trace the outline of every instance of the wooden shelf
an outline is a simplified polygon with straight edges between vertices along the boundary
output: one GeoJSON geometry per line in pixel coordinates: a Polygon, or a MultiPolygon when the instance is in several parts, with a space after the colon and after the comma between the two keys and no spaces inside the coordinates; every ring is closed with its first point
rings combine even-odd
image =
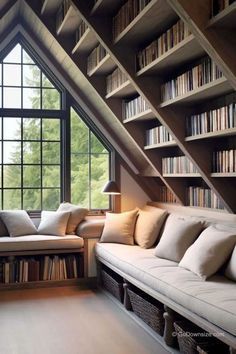
{"type": "Polygon", "coordinates": [[[123,123],[128,123],[134,121],[139,121],[150,120],[155,118],[155,116],[152,111],[153,110],[149,109],[145,111],[135,115],[135,116],[130,117],[123,120],[123,123]]]}
{"type": "Polygon", "coordinates": [[[127,97],[133,95],[137,92],[128,79],[126,82],[116,89],[106,95],[106,99],[113,97],[127,97]]]}
{"type": "Polygon", "coordinates": [[[41,14],[44,15],[49,15],[54,14],[61,4],[63,0],[44,0],[41,10],[41,14]]]}
{"type": "Polygon", "coordinates": [[[88,76],[91,76],[95,74],[98,75],[106,75],[115,69],[117,65],[114,62],[111,58],[109,54],[107,54],[98,64],[98,65],[89,72],[88,71],[88,76]]]}
{"type": "Polygon", "coordinates": [[[225,77],[223,77],[202,86],[196,89],[192,90],[185,94],[181,96],[179,96],[173,99],[168,100],[160,104],[160,108],[166,107],[170,105],[186,103],[192,103],[199,102],[204,100],[205,101],[213,98],[214,97],[222,95],[230,92],[233,91],[232,87],[225,77]]]}
{"type": "Polygon", "coordinates": [[[65,34],[69,34],[74,32],[78,27],[81,21],[81,17],[79,15],[77,10],[71,5],[68,10],[61,24],[57,30],[57,35],[65,34]]]}
{"type": "Polygon", "coordinates": [[[143,148],[146,150],[148,150],[161,148],[170,147],[177,146],[176,142],[174,141],[166,141],[168,142],[158,143],[160,144],[147,145],[143,148]]]}
{"type": "Polygon", "coordinates": [[[236,27],[236,2],[234,2],[219,13],[210,20],[207,27],[215,26],[220,27],[229,28],[231,29],[236,27]]]}
{"type": "Polygon", "coordinates": [[[235,178],[236,176],[236,172],[230,172],[232,173],[228,172],[230,173],[211,173],[211,176],[214,177],[233,177],[235,178]]]}
{"type": "Polygon", "coordinates": [[[174,178],[179,177],[183,178],[184,177],[188,177],[186,178],[193,177],[198,177],[198,178],[200,177],[201,179],[201,175],[198,173],[177,173],[175,174],[163,174],[163,177],[168,177],[169,179],[169,177],[173,178],[174,176],[174,178]]]}
{"type": "Polygon", "coordinates": [[[218,131],[210,132],[204,134],[200,134],[193,136],[189,136],[185,138],[185,141],[193,141],[197,140],[213,138],[230,136],[232,135],[236,135],[236,127],[234,128],[232,128],[218,131]]]}
{"type": "Polygon", "coordinates": [[[173,69],[178,66],[197,58],[201,56],[205,53],[201,46],[200,46],[198,42],[193,35],[190,35],[175,46],[146,66],[137,72],[137,76],[145,74],[149,74],[161,72],[165,72],[173,69]]]}
{"type": "Polygon", "coordinates": [[[76,53],[77,51],[82,52],[88,52],[95,48],[98,43],[98,40],[94,32],[89,28],[88,27],[82,36],[76,44],[72,50],[72,54],[76,53]]]}
{"type": "Polygon", "coordinates": [[[140,42],[148,40],[147,35],[151,38],[157,33],[162,31],[168,24],[172,24],[175,19],[177,20],[178,16],[170,6],[166,0],[152,0],[133,20],[114,40],[114,43],[118,43],[121,39],[125,42],[132,42],[132,44],[140,43],[140,42]]]}

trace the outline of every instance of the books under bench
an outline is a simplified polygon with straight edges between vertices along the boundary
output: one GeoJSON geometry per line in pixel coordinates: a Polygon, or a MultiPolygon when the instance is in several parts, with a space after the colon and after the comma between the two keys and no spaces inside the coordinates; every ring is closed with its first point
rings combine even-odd
{"type": "Polygon", "coordinates": [[[16,257],[2,258],[0,264],[0,283],[6,283],[4,284],[15,283],[21,283],[35,281],[62,280],[73,279],[83,277],[83,257],[80,255],[71,255],[61,256],[55,255],[53,256],[16,257]]]}

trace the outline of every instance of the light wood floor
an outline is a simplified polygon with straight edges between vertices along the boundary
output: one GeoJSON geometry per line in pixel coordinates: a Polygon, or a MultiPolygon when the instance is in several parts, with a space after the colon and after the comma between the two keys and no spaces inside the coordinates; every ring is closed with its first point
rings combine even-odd
{"type": "Polygon", "coordinates": [[[82,290],[75,287],[61,287],[58,288],[4,291],[0,292],[0,354],[164,354],[168,353],[158,342],[147,333],[131,318],[103,293],[94,290],[82,290]]]}

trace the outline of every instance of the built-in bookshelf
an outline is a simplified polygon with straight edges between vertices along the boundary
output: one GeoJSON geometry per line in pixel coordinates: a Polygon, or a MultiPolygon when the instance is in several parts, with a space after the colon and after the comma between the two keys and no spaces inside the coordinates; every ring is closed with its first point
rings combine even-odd
{"type": "Polygon", "coordinates": [[[179,19],[174,25],[155,40],[150,44],[142,50],[138,52],[137,57],[137,70],[139,71],[152,63],[157,59],[174,47],[186,38],[191,34],[186,23],[179,19]]]}
{"type": "Polygon", "coordinates": [[[224,209],[224,206],[216,195],[211,189],[207,188],[194,186],[190,186],[187,190],[187,205],[194,207],[210,208],[217,209],[224,209]]]}
{"type": "Polygon", "coordinates": [[[82,20],[80,24],[76,30],[75,35],[75,44],[77,44],[80,40],[88,28],[88,25],[82,20]]]}
{"type": "Polygon", "coordinates": [[[150,146],[166,143],[175,143],[173,138],[166,128],[166,127],[161,125],[147,130],[146,133],[146,144],[145,148],[149,147],[150,146]]]}
{"type": "Polygon", "coordinates": [[[107,94],[106,98],[110,98],[109,97],[114,95],[120,91],[124,89],[124,96],[126,93],[131,94],[136,92],[136,91],[130,87],[130,83],[128,79],[127,80],[127,75],[118,67],[109,75],[107,76],[106,80],[106,84],[107,94]]]}
{"type": "Polygon", "coordinates": [[[71,0],[63,0],[58,9],[56,17],[56,27],[57,35],[73,33],[79,25],[81,21],[81,18],[71,2],[71,0]]]}
{"type": "Polygon", "coordinates": [[[161,186],[160,189],[160,201],[164,203],[176,203],[178,202],[176,198],[172,192],[165,186],[161,186]]]}
{"type": "Polygon", "coordinates": [[[215,16],[231,5],[231,4],[235,2],[235,0],[212,0],[212,4],[211,15],[213,17],[215,16]]]}
{"type": "Polygon", "coordinates": [[[124,120],[129,119],[138,115],[144,114],[145,116],[145,112],[150,112],[150,107],[146,100],[141,96],[139,96],[134,99],[126,101],[123,102],[123,114],[124,120]]]}
{"type": "Polygon", "coordinates": [[[102,60],[106,57],[107,53],[103,46],[100,44],[96,47],[95,47],[88,57],[87,64],[87,71],[88,75],[91,75],[92,71],[94,71],[94,70],[102,60]]]}
{"type": "Polygon", "coordinates": [[[204,57],[200,63],[189,70],[162,85],[161,88],[161,98],[162,102],[174,99],[198,88],[223,77],[223,73],[213,61],[210,57],[204,57]]]}
{"type": "Polygon", "coordinates": [[[213,154],[213,175],[215,174],[216,177],[217,173],[222,174],[220,173],[225,174],[226,177],[228,173],[228,175],[231,176],[236,176],[236,150],[235,149],[231,149],[227,150],[215,151],[213,154]]]}
{"type": "Polygon", "coordinates": [[[200,176],[198,170],[189,159],[185,156],[177,156],[173,157],[166,157],[162,159],[162,167],[163,175],[165,176],[170,175],[178,176],[176,175],[181,175],[181,176],[185,175],[200,176]]]}

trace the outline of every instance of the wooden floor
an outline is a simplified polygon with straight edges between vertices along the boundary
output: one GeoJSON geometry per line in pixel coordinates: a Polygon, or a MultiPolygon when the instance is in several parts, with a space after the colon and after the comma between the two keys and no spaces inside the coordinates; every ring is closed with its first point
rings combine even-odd
{"type": "Polygon", "coordinates": [[[5,291],[0,292],[0,354],[164,354],[169,353],[159,343],[146,332],[131,318],[103,293],[96,290],[82,290],[75,287],[62,287],[58,288],[5,291]]]}

